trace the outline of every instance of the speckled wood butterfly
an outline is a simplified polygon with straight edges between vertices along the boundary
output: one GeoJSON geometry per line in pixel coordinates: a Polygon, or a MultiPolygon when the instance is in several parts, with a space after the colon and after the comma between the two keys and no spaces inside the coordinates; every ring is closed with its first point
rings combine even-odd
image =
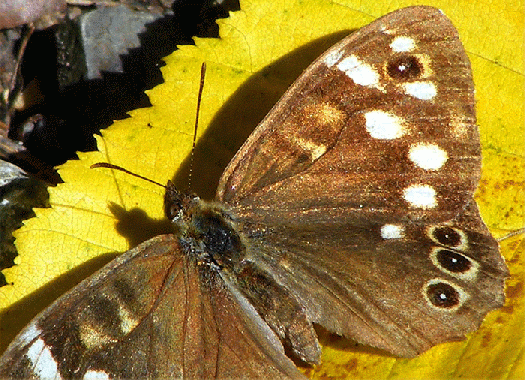
{"type": "Polygon", "coordinates": [[[284,352],[308,363],[319,363],[320,349],[312,322],[333,332],[398,356],[412,357],[442,342],[458,339],[479,326],[486,313],[504,304],[503,288],[507,270],[496,243],[483,222],[473,198],[480,175],[481,157],[470,64],[454,27],[441,11],[428,7],[412,7],[390,13],[344,39],[321,56],[296,81],[239,150],[222,175],[215,202],[204,202],[194,195],[180,192],[169,181],[166,187],[165,210],[177,233],[155,237],[120,256],[52,304],[23,330],[0,359],[0,377],[112,379],[119,378],[298,378],[303,376],[284,352]]]}

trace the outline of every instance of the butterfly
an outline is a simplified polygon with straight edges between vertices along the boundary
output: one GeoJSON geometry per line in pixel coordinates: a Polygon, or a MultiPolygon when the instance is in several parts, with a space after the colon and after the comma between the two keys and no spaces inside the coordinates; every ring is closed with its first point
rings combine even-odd
{"type": "Polygon", "coordinates": [[[298,78],[243,145],[222,174],[214,202],[205,202],[195,195],[182,192],[168,181],[164,200],[165,216],[174,223],[174,233],[155,237],[126,252],[67,293],[41,313],[14,340],[0,359],[0,377],[47,378],[302,378],[290,357],[319,364],[321,351],[313,324],[318,324],[335,333],[400,357],[413,357],[442,342],[460,339],[477,328],[488,312],[504,305],[504,281],[509,273],[496,242],[482,220],[473,197],[481,172],[481,152],[475,113],[474,87],[469,60],[453,25],[441,11],[424,5],[394,11],[352,34],[325,52],[298,78]]]}

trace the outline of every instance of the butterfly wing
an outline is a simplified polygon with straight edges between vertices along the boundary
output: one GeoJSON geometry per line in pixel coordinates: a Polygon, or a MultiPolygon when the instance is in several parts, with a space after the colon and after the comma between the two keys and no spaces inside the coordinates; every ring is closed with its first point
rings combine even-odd
{"type": "Polygon", "coordinates": [[[164,235],[152,239],[118,257],[90,278],[85,280],[58,300],[30,323],[11,344],[0,360],[0,378],[185,378],[303,378],[301,374],[286,356],[278,339],[218,270],[199,264],[185,253],[174,236],[164,235]]]}
{"type": "MultiPolygon", "coordinates": [[[[317,229],[279,226],[253,240],[249,255],[266,271],[273,274],[276,281],[291,291],[305,308],[311,321],[319,323],[330,330],[364,344],[380,348],[398,356],[412,357],[439,343],[462,338],[466,333],[477,329],[487,312],[504,304],[503,285],[507,270],[498,254],[498,247],[481,221],[476,205],[472,203],[457,219],[441,224],[409,225],[404,229],[402,238],[381,239],[381,226],[372,221],[355,225],[316,225],[317,229]]],[[[269,228],[253,226],[246,233],[254,234],[269,228]]]]}
{"type": "Polygon", "coordinates": [[[440,342],[460,338],[477,327],[487,312],[502,305],[504,280],[507,270],[498,250],[498,246],[483,223],[473,199],[480,174],[481,154],[474,108],[474,90],[469,62],[455,28],[440,11],[429,7],[413,7],[394,12],[361,29],[330,49],[308,68],[254,132],[228,166],[220,181],[217,196],[233,208],[251,241],[251,258],[294,293],[306,309],[310,318],[333,331],[402,356],[413,356],[440,342]]]}
{"type": "Polygon", "coordinates": [[[469,202],[477,185],[480,171],[480,147],[474,108],[474,91],[469,62],[455,29],[448,19],[438,10],[430,7],[413,7],[394,12],[362,28],[333,47],[312,64],[292,86],[245,143],[224,172],[218,190],[218,199],[264,218],[268,216],[267,208],[272,207],[271,219],[287,218],[290,213],[300,214],[302,218],[330,218],[335,210],[351,219],[366,212],[368,218],[411,221],[415,219],[432,220],[448,220],[456,216],[469,202]]]}

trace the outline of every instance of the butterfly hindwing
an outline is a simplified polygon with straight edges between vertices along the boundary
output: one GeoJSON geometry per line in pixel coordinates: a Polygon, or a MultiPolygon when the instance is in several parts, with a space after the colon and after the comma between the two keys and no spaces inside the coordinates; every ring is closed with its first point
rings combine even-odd
{"type": "Polygon", "coordinates": [[[277,281],[291,290],[305,307],[311,319],[332,331],[365,344],[381,348],[399,356],[414,356],[441,342],[458,339],[477,328],[488,311],[503,306],[503,286],[507,270],[502,260],[497,256],[498,246],[480,220],[477,208],[473,202],[458,219],[443,224],[407,225],[402,231],[403,237],[381,238],[381,226],[371,222],[358,227],[337,225],[327,226],[313,230],[277,228],[255,239],[253,255],[259,264],[274,275],[277,281]],[[440,297],[449,290],[449,303],[439,303],[440,297]],[[452,236],[458,237],[457,244],[446,241],[452,236]],[[377,240],[369,238],[370,233],[377,233],[377,240]],[[295,236],[292,242],[289,238],[291,233],[295,236]]]}

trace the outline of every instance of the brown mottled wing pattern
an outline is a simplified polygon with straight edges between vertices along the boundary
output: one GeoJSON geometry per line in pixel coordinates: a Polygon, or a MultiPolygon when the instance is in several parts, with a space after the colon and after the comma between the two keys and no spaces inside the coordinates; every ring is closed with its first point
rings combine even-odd
{"type": "Polygon", "coordinates": [[[401,356],[413,356],[438,343],[462,337],[479,326],[486,313],[502,305],[504,299],[503,286],[507,271],[496,242],[482,221],[473,198],[480,174],[481,153],[475,114],[474,90],[469,61],[453,25],[440,11],[429,7],[413,7],[394,12],[361,29],[330,49],[309,67],[256,129],[227,167],[219,184],[217,199],[233,207],[249,239],[251,259],[294,293],[306,309],[310,319],[335,332],[401,356]]]}
{"type": "Polygon", "coordinates": [[[286,356],[279,340],[242,297],[229,284],[218,270],[201,267],[184,252],[175,236],[165,235],[156,237],[125,253],[59,299],[39,316],[13,341],[0,361],[0,378],[49,378],[54,373],[57,378],[113,378],[117,374],[119,378],[207,379],[254,378],[303,378],[301,374],[286,356]]]}

